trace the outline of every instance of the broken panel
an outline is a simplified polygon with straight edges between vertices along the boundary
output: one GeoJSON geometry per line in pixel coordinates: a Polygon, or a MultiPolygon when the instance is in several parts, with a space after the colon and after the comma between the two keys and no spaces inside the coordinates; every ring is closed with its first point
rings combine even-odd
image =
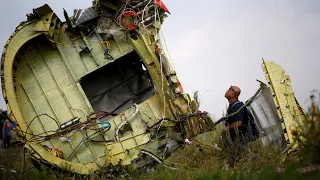
{"type": "Polygon", "coordinates": [[[260,92],[252,102],[249,107],[250,110],[255,119],[260,132],[262,143],[265,145],[277,143],[280,147],[281,146],[285,145],[285,141],[282,130],[279,116],[278,116],[276,108],[273,102],[272,96],[269,87],[263,84],[262,84],[260,92]]]}
{"type": "Polygon", "coordinates": [[[148,73],[145,69],[141,60],[137,53],[134,51],[117,60],[83,77],[80,82],[83,89],[91,104],[93,108],[96,112],[100,111],[113,112],[119,113],[124,110],[130,107],[133,103],[139,104],[144,101],[151,97],[155,92],[154,86],[150,77],[148,73]]]}

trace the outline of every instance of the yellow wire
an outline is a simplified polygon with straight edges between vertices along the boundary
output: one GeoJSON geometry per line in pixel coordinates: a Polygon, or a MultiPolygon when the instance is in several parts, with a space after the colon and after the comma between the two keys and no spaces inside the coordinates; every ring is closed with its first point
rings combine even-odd
{"type": "Polygon", "coordinates": [[[98,43],[94,46],[97,47],[105,43],[108,48],[110,48],[111,45],[109,41],[102,41],[98,43]]]}
{"type": "Polygon", "coordinates": [[[144,13],[149,4],[154,0],[150,0],[146,5],[143,10],[142,15],[142,22],[141,22],[144,29],[145,30],[147,31],[146,32],[155,36],[157,35],[155,34],[154,34],[146,29],[145,25],[144,22],[144,13]]]}
{"type": "Polygon", "coordinates": [[[173,67],[176,71],[176,69],[170,53],[168,49],[168,47],[165,39],[161,28],[160,31],[162,38],[164,42],[165,47],[169,58],[170,63],[173,67]]]}
{"type": "MultiPolygon", "coordinates": [[[[161,36],[164,42],[165,47],[169,58],[170,63],[173,67],[175,71],[176,69],[170,53],[168,49],[168,47],[165,39],[164,36],[162,29],[161,27],[160,30],[161,36]]],[[[160,18],[159,11],[157,9],[157,14],[159,20],[160,18]]],[[[155,8],[158,9],[158,7],[155,8]]]]}

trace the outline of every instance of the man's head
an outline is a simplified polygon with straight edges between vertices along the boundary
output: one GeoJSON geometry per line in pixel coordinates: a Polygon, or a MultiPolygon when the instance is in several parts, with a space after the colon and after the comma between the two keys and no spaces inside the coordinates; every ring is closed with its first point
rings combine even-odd
{"type": "Polygon", "coordinates": [[[233,100],[234,98],[236,101],[241,93],[241,89],[239,87],[235,86],[233,86],[231,85],[229,89],[226,91],[225,96],[228,100],[233,100]]]}

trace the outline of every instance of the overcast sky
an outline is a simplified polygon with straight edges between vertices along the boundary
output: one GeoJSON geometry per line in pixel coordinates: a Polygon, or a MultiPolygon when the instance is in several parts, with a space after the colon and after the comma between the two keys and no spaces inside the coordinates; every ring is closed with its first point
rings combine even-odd
{"type": "MultiPolygon", "coordinates": [[[[274,61],[281,65],[291,77],[294,90],[298,100],[303,107],[307,106],[306,101],[312,89],[320,89],[319,76],[320,78],[320,0],[200,0],[163,0],[171,13],[163,25],[163,31],[180,80],[186,92],[191,94],[197,90],[200,92],[201,104],[201,109],[210,112],[216,117],[220,117],[227,104],[224,93],[231,85],[237,85],[242,89],[241,100],[245,101],[252,96],[259,86],[255,79],[265,80],[261,67],[262,57],[267,60],[274,61]]],[[[26,19],[26,14],[32,12],[32,9],[41,6],[46,2],[64,22],[63,9],[64,7],[71,16],[74,8],[85,8],[91,5],[91,0],[11,0],[1,2],[0,11],[1,26],[0,31],[0,50],[16,27],[21,21],[26,19]]],[[[4,102],[1,98],[0,106],[4,108],[4,102]]]]}

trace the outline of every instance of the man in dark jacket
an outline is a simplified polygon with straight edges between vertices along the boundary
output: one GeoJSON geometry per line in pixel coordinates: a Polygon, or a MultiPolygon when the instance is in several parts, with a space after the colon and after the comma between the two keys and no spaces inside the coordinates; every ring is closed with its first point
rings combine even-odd
{"type": "Polygon", "coordinates": [[[241,89],[239,87],[235,86],[230,86],[230,88],[226,91],[225,96],[229,102],[229,106],[227,111],[228,115],[237,112],[234,116],[231,116],[226,122],[226,127],[227,127],[229,131],[230,137],[232,141],[233,148],[236,148],[235,144],[236,146],[239,142],[240,147],[242,151],[244,150],[247,144],[246,138],[244,133],[242,131],[242,127],[244,119],[247,118],[246,112],[244,108],[242,108],[238,113],[237,111],[244,105],[243,103],[239,101],[239,97],[241,93],[241,89]]]}

